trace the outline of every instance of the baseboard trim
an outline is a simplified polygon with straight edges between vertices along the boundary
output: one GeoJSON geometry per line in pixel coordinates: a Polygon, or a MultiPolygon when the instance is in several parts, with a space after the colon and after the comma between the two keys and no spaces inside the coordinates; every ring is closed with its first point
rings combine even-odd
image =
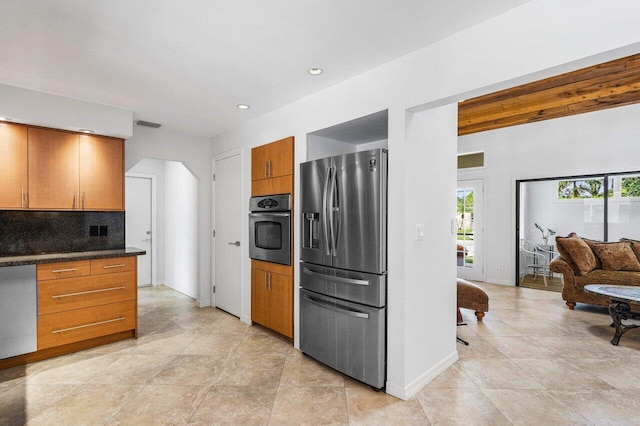
{"type": "Polygon", "coordinates": [[[456,350],[438,363],[433,367],[422,374],[406,386],[399,386],[393,383],[389,382],[386,383],[386,393],[390,395],[405,401],[417,394],[420,390],[457,361],[458,359],[458,352],[456,350]]]}

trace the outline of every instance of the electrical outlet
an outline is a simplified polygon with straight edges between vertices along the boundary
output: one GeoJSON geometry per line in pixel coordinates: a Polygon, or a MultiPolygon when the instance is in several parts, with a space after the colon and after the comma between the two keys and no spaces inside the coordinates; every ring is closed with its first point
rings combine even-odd
{"type": "Polygon", "coordinates": [[[90,236],[99,236],[99,227],[94,225],[91,225],[90,228],[90,236]]]}
{"type": "Polygon", "coordinates": [[[424,224],[416,224],[416,232],[415,237],[416,241],[420,241],[424,240],[424,224]]]}
{"type": "Polygon", "coordinates": [[[99,236],[108,236],[108,226],[104,225],[100,225],[102,226],[99,226],[99,236]]]}
{"type": "Polygon", "coordinates": [[[499,264],[498,267],[499,265],[499,270],[502,271],[504,271],[504,264],[499,264]]]}

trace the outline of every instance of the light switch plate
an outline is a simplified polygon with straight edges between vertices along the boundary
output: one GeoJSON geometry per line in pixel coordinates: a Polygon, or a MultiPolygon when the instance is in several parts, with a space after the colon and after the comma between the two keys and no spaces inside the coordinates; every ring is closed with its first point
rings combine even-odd
{"type": "Polygon", "coordinates": [[[415,237],[416,241],[420,241],[424,240],[424,224],[416,224],[416,232],[415,237]]]}

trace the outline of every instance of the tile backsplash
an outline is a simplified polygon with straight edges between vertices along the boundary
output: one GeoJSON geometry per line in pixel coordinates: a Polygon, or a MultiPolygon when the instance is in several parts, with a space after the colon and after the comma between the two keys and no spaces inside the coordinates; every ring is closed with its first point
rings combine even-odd
{"type": "Polygon", "coordinates": [[[0,211],[0,256],[13,256],[100,250],[121,249],[125,247],[125,212],[44,211],[0,211]]]}

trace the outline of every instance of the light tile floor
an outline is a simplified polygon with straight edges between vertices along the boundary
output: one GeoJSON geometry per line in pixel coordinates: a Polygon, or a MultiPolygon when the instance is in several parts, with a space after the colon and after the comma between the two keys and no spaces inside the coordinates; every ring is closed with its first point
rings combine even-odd
{"type": "Polygon", "coordinates": [[[640,330],[627,332],[617,347],[611,345],[612,330],[606,310],[580,304],[575,311],[567,310],[559,294],[537,290],[482,284],[490,296],[490,310],[483,323],[477,323],[472,311],[462,311],[468,326],[458,328],[458,334],[470,342],[470,346],[456,345],[461,359],[406,403],[370,389],[300,354],[288,343],[259,328],[248,326],[231,316],[213,308],[198,309],[192,300],[165,287],[141,289],[139,301],[141,337],[0,372],[0,425],[66,425],[235,424],[350,424],[373,425],[436,424],[491,425],[640,424],[640,330]]]}

